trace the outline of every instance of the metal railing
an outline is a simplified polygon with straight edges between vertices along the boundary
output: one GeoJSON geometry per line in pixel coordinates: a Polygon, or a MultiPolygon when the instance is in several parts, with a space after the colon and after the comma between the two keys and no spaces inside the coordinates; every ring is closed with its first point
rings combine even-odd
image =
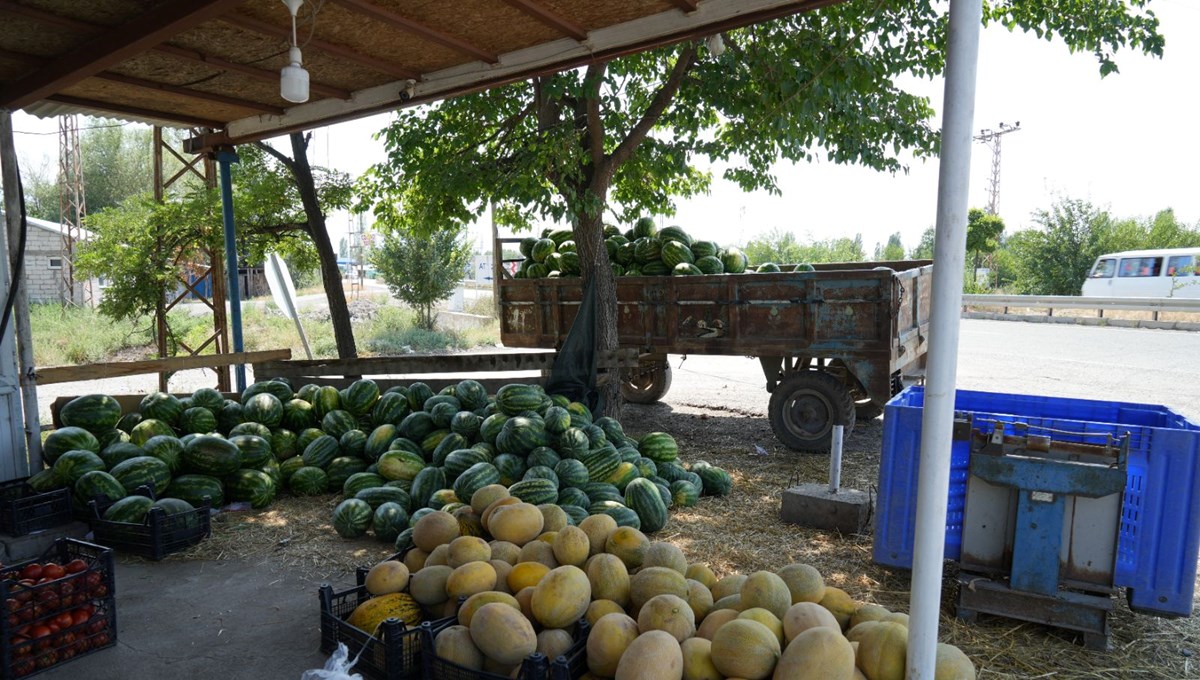
{"type": "Polygon", "coordinates": [[[1096,310],[1102,319],[1106,310],[1139,311],[1152,313],[1153,320],[1157,321],[1160,312],[1200,313],[1200,299],[1143,297],[1110,298],[1106,297],[1002,295],[963,295],[963,307],[1003,308],[1003,313],[1008,314],[1011,308],[1028,309],[1047,309],[1047,316],[1053,316],[1056,309],[1087,309],[1096,310]]]}

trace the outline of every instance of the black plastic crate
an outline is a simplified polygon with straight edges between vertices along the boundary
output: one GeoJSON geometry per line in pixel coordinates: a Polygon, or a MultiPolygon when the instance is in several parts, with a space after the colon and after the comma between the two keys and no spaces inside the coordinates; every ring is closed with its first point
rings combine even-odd
{"type": "MultiPolygon", "coordinates": [[[[587,621],[580,619],[571,633],[574,641],[567,653],[552,660],[540,653],[535,652],[524,659],[516,676],[517,680],[576,680],[586,673],[586,642],[590,627],[587,621]]],[[[421,658],[426,677],[442,680],[506,680],[511,676],[470,669],[438,657],[434,651],[434,638],[445,626],[439,627],[421,624],[421,658]]]]}
{"type": "MultiPolygon", "coordinates": [[[[207,501],[201,506],[187,512],[168,514],[158,507],[150,508],[144,521],[140,524],[103,520],[103,513],[111,504],[101,505],[94,500],[89,502],[90,512],[89,522],[95,542],[113,549],[158,561],[173,553],[181,551],[198,543],[211,534],[210,505],[207,501]]],[[[155,495],[146,486],[138,487],[137,493],[153,499],[155,495]]]]}
{"type": "Polygon", "coordinates": [[[64,537],[38,558],[7,567],[0,574],[0,598],[6,604],[6,616],[0,619],[0,662],[4,678],[26,677],[96,651],[115,645],[117,637],[114,567],[111,550],[101,546],[64,537]],[[52,563],[64,568],[64,575],[43,583],[38,583],[28,569],[42,569],[52,563]]]}
{"type": "MultiPolygon", "coordinates": [[[[364,584],[368,569],[360,567],[356,571],[356,587],[335,593],[329,584],[321,585],[319,592],[321,607],[320,632],[320,652],[330,654],[336,650],[338,643],[347,645],[350,660],[359,658],[352,671],[372,680],[413,680],[424,677],[420,659],[420,627],[409,627],[399,619],[390,619],[384,622],[376,636],[349,624],[346,620],[357,607],[371,597],[364,584]]],[[[455,622],[454,616],[426,623],[438,630],[455,622]]]]}
{"type": "Polygon", "coordinates": [[[38,492],[28,485],[26,478],[0,483],[0,533],[12,536],[22,536],[30,533],[63,525],[72,521],[72,507],[69,489],[58,489],[47,492],[38,492]]]}

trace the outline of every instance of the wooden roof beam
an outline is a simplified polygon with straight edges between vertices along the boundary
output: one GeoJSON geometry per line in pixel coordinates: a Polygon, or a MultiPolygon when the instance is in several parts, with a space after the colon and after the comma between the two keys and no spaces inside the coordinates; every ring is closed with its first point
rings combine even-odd
{"type": "Polygon", "coordinates": [[[673,4],[684,12],[692,12],[698,10],[698,0],[671,0],[672,4],[673,4]]]}
{"type": "MultiPolygon", "coordinates": [[[[420,73],[391,62],[361,53],[343,45],[323,40],[314,36],[306,42],[307,46],[354,63],[400,78],[412,79],[419,78],[420,73]]],[[[290,43],[291,33],[290,28],[263,21],[237,12],[220,17],[221,21],[240,28],[265,35],[282,38],[290,43]]]]}
{"type": "Polygon", "coordinates": [[[30,19],[41,23],[84,32],[93,32],[96,26],[76,19],[59,15],[51,12],[20,4],[12,0],[0,0],[0,11],[30,19]]]}
{"type": "Polygon", "coordinates": [[[169,39],[178,34],[228,11],[245,0],[192,0],[188,2],[170,2],[161,4],[124,24],[112,27],[89,40],[76,49],[48,63],[40,69],[10,84],[0,91],[0,108],[18,109],[43,99],[169,39]]]}
{"type": "Polygon", "coordinates": [[[93,76],[98,79],[130,85],[146,89],[151,89],[183,96],[195,99],[225,104],[269,114],[281,115],[285,112],[282,107],[266,104],[260,102],[192,89],[185,87],[120,74],[104,72],[93,76]]]}
{"type": "Polygon", "coordinates": [[[352,12],[357,13],[408,32],[430,41],[492,64],[499,62],[497,55],[482,49],[462,39],[419,23],[391,10],[373,4],[365,0],[329,0],[335,4],[339,5],[352,12]]]}
{"type": "MultiPolygon", "coordinates": [[[[169,45],[160,45],[152,49],[156,52],[169,55],[184,60],[208,65],[214,68],[236,72],[265,81],[278,84],[280,76],[278,71],[264,69],[254,66],[232,62],[217,57],[206,55],[190,50],[169,45]]],[[[309,84],[311,91],[326,97],[331,97],[339,99],[350,99],[350,92],[344,89],[313,82],[309,84]]]]}
{"type": "Polygon", "coordinates": [[[45,63],[46,59],[38,56],[17,52],[0,47],[0,58],[35,66],[39,66],[45,63]]]}
{"type": "Polygon", "coordinates": [[[132,116],[137,118],[163,121],[171,123],[182,123],[197,127],[214,128],[222,128],[223,122],[178,113],[159,111],[73,96],[56,94],[42,98],[46,100],[81,108],[87,108],[122,115],[132,116]]]}
{"type": "Polygon", "coordinates": [[[587,31],[582,25],[546,7],[535,0],[503,0],[508,4],[513,7],[568,36],[579,41],[587,40],[587,31]]]}

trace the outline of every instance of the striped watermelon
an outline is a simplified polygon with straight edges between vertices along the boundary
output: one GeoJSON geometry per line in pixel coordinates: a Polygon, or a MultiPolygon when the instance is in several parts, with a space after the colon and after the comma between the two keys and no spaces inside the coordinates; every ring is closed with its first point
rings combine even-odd
{"type": "Polygon", "coordinates": [[[367,435],[360,430],[353,429],[343,433],[339,439],[339,450],[341,455],[361,458],[365,458],[365,449],[367,441],[367,435]]]}
{"type": "Polygon", "coordinates": [[[362,379],[356,381],[349,386],[341,396],[341,402],[344,409],[356,416],[370,414],[380,395],[379,387],[375,381],[367,379],[362,379]]]}
{"type": "Polygon", "coordinates": [[[413,504],[419,507],[425,507],[434,492],[446,487],[447,483],[446,475],[443,469],[438,467],[426,467],[416,474],[410,488],[410,494],[413,504]]]}
{"type": "Polygon", "coordinates": [[[97,454],[102,450],[99,441],[91,432],[79,427],[64,427],[53,431],[47,437],[42,445],[43,458],[48,465],[53,465],[57,458],[67,451],[78,450],[90,451],[97,454]]]}
{"type": "Polygon", "coordinates": [[[481,463],[488,463],[492,462],[484,451],[472,448],[470,449],[458,449],[453,451],[448,455],[443,463],[443,467],[447,480],[452,482],[474,465],[481,463]]]}
{"type": "Polygon", "coordinates": [[[159,420],[169,424],[174,424],[178,421],[184,410],[184,406],[178,398],[170,394],[159,392],[153,392],[144,396],[139,405],[139,410],[144,418],[159,420]]]}
{"type": "Polygon", "coordinates": [[[94,500],[101,506],[106,506],[123,498],[127,495],[125,488],[117,479],[108,473],[101,470],[92,470],[81,475],[74,484],[74,499],[80,508],[86,508],[88,503],[94,500]]]}
{"type": "Polygon", "coordinates": [[[414,412],[422,410],[425,402],[435,394],[433,392],[426,383],[418,382],[411,383],[407,390],[407,396],[410,406],[414,412]]]}
{"type": "Polygon", "coordinates": [[[456,397],[461,403],[463,408],[467,410],[474,410],[486,406],[488,402],[488,395],[486,389],[477,381],[468,379],[459,382],[455,388],[455,393],[456,397]]]}
{"type": "Polygon", "coordinates": [[[278,461],[283,461],[293,457],[300,453],[298,446],[298,436],[291,430],[283,428],[277,428],[271,432],[270,442],[273,456],[278,461]]]}
{"type": "Polygon", "coordinates": [[[325,471],[318,467],[306,466],[300,468],[293,473],[288,481],[288,489],[294,496],[311,496],[325,494],[330,488],[328,477],[325,471]]]}
{"type": "Polygon", "coordinates": [[[321,419],[328,413],[341,408],[341,401],[340,394],[337,388],[330,386],[320,386],[311,402],[314,410],[314,415],[315,419],[321,419]]]}
{"type": "Polygon", "coordinates": [[[543,466],[553,468],[560,461],[560,457],[553,449],[543,446],[535,449],[527,456],[527,464],[530,466],[543,466]]]}
{"type": "Polygon", "coordinates": [[[324,469],[339,453],[338,441],[331,435],[322,435],[307,446],[301,456],[306,465],[324,469]]]}
{"type": "Polygon", "coordinates": [[[234,427],[227,436],[231,437],[241,435],[253,435],[261,437],[265,439],[269,439],[271,435],[271,428],[256,422],[251,422],[247,421],[234,427]]]}
{"type": "Polygon", "coordinates": [[[203,387],[196,390],[191,396],[191,403],[193,407],[200,407],[205,408],[215,414],[224,406],[225,400],[224,396],[218,391],[212,388],[203,387]]]}
{"type": "Polygon", "coordinates": [[[412,507],[411,497],[403,489],[396,487],[385,486],[379,487],[375,487],[363,489],[356,493],[355,498],[366,502],[373,509],[386,502],[394,502],[406,508],[412,507]]]}
{"type": "Polygon", "coordinates": [[[203,434],[217,431],[217,420],[213,412],[206,408],[200,407],[192,407],[183,411],[179,419],[178,428],[183,433],[192,433],[203,434]]]}
{"type": "Polygon", "coordinates": [[[465,471],[458,475],[453,484],[454,493],[460,499],[470,500],[474,493],[485,486],[500,483],[500,473],[491,463],[481,462],[473,465],[465,471]]]}
{"type": "Polygon", "coordinates": [[[642,455],[649,458],[657,463],[675,461],[678,456],[678,447],[674,438],[669,434],[661,432],[651,432],[640,439],[638,448],[642,455]]]}
{"type": "Polygon", "coordinates": [[[437,429],[430,415],[423,411],[414,411],[404,418],[398,428],[400,436],[415,442],[420,442],[437,429]]]}
{"type": "Polygon", "coordinates": [[[374,510],[371,529],[378,540],[389,543],[394,543],[398,536],[408,525],[408,514],[405,508],[394,502],[385,502],[374,510]]]}
{"type": "Polygon", "coordinates": [[[368,466],[367,462],[361,458],[344,456],[333,459],[325,469],[328,479],[328,488],[332,490],[341,489],[349,477],[355,474],[365,472],[368,466]]]}
{"type": "Polygon", "coordinates": [[[171,498],[177,498],[185,501],[196,507],[202,506],[205,498],[209,498],[212,508],[218,508],[224,506],[224,486],[220,479],[206,475],[189,474],[176,477],[171,481],[164,495],[171,498]]]}
{"type": "Polygon", "coordinates": [[[524,411],[534,411],[540,406],[544,392],[535,386],[518,384],[511,384],[501,387],[496,394],[496,404],[500,412],[509,416],[515,416],[524,411]]]}
{"type": "Polygon", "coordinates": [[[110,469],[120,463],[131,458],[148,455],[143,448],[128,442],[118,442],[103,449],[99,454],[100,459],[104,462],[104,469],[110,469]]]}
{"type": "Polygon", "coordinates": [[[371,461],[377,460],[390,446],[392,442],[398,438],[398,429],[395,424],[387,423],[383,423],[376,427],[366,439],[363,451],[363,455],[371,461]]]}
{"type": "Polygon", "coordinates": [[[286,379],[277,378],[269,380],[257,382],[248,387],[241,395],[241,400],[244,405],[251,398],[261,393],[267,393],[276,397],[281,403],[291,399],[295,396],[294,392],[289,383],[286,379]]]}
{"type": "Polygon", "coordinates": [[[344,538],[356,538],[362,536],[366,531],[372,519],[374,510],[365,501],[357,499],[346,499],[337,505],[332,514],[332,523],[338,535],[344,538]]]}
{"type": "Polygon", "coordinates": [[[328,413],[322,418],[321,425],[321,429],[327,434],[339,439],[342,435],[351,430],[357,429],[358,423],[354,415],[345,410],[335,410],[328,413]]]}
{"type": "Polygon", "coordinates": [[[501,413],[497,413],[485,418],[481,423],[479,435],[481,440],[487,443],[494,444],[508,419],[510,417],[501,413]]]}
{"type": "Polygon", "coordinates": [[[385,484],[386,480],[378,474],[367,472],[360,472],[352,475],[346,479],[342,486],[342,493],[343,497],[350,498],[354,497],[362,489],[381,487],[385,484]]]}
{"type": "Polygon", "coordinates": [[[324,435],[323,431],[317,428],[308,428],[299,432],[297,436],[296,445],[298,453],[303,453],[307,446],[317,439],[324,435]]]}
{"type": "Polygon", "coordinates": [[[585,463],[575,459],[562,459],[554,467],[554,471],[558,478],[561,486],[572,487],[579,487],[591,480],[585,463]]]}
{"type": "Polygon", "coordinates": [[[245,469],[240,469],[227,476],[225,480],[226,493],[231,501],[249,502],[252,508],[258,509],[266,507],[274,500],[277,489],[272,479],[265,473],[259,470],[245,469]]]}
{"type": "Polygon", "coordinates": [[[673,504],[679,507],[692,507],[697,504],[700,493],[698,489],[690,482],[686,480],[678,480],[670,484],[670,490],[673,504]]]}
{"type": "Polygon", "coordinates": [[[123,431],[127,434],[131,431],[134,426],[142,420],[142,414],[135,412],[131,412],[123,415],[118,422],[117,429],[123,431]]]}
{"type": "Polygon", "coordinates": [[[316,421],[314,408],[310,403],[301,399],[293,399],[283,403],[283,413],[281,423],[282,427],[297,432],[313,426],[316,421]]]}
{"type": "Polygon", "coordinates": [[[470,441],[478,437],[483,419],[476,414],[470,411],[462,411],[455,414],[451,419],[449,425],[452,432],[461,436],[470,441]]]}
{"type": "Polygon", "coordinates": [[[229,442],[238,447],[241,455],[241,467],[254,468],[262,465],[273,458],[273,453],[269,441],[256,435],[240,435],[229,438],[229,442]]]}
{"type": "Polygon", "coordinates": [[[467,438],[457,433],[449,432],[442,439],[434,449],[431,454],[431,459],[435,465],[442,465],[451,452],[458,450],[467,448],[470,444],[467,438]]]}
{"type": "Polygon", "coordinates": [[[531,418],[523,417],[513,417],[505,422],[496,440],[495,445],[500,452],[518,455],[527,455],[539,446],[546,446],[548,442],[545,430],[542,426],[531,418]]]}
{"type": "Polygon", "coordinates": [[[372,421],[376,426],[387,424],[398,426],[411,411],[406,396],[395,392],[389,392],[380,396],[372,411],[372,421]]]}
{"type": "Polygon", "coordinates": [[[603,501],[614,501],[620,503],[624,500],[623,494],[614,486],[610,484],[602,482],[589,482],[580,488],[588,495],[592,503],[603,501]]]}
{"type": "Polygon", "coordinates": [[[607,482],[621,464],[620,455],[610,448],[606,448],[589,453],[581,460],[588,471],[590,482],[607,482]]]}
{"type": "Polygon", "coordinates": [[[132,495],[117,501],[104,512],[103,517],[104,521],[139,524],[143,523],[150,508],[155,502],[149,498],[138,495],[132,495]]]}
{"type": "Polygon", "coordinates": [[[591,505],[591,501],[587,494],[578,488],[566,488],[561,489],[556,503],[561,506],[576,506],[586,510],[591,505]]]}
{"type": "Polygon", "coordinates": [[[557,485],[554,481],[547,479],[530,479],[514,483],[509,488],[510,495],[519,498],[524,502],[536,505],[555,502],[559,494],[557,485]]]}
{"type": "Polygon", "coordinates": [[[152,490],[156,496],[164,493],[171,482],[171,475],[167,464],[156,458],[149,456],[143,456],[129,459],[110,469],[110,474],[130,493],[135,492],[141,486],[146,486],[152,490]]]}
{"type": "Polygon", "coordinates": [[[389,451],[406,451],[423,457],[424,453],[420,445],[402,437],[400,437],[392,441],[388,448],[389,451]]]}
{"type": "Polygon", "coordinates": [[[175,430],[165,421],[147,418],[143,420],[136,425],[130,435],[130,441],[135,444],[140,446],[152,437],[161,435],[172,436],[176,434],[175,430]]]}
{"type": "Polygon", "coordinates": [[[217,430],[223,434],[227,435],[237,426],[245,422],[244,410],[239,402],[227,400],[216,414],[217,418],[217,430]]]}
{"type": "Polygon", "coordinates": [[[492,462],[500,474],[500,483],[508,486],[522,479],[526,470],[526,466],[524,460],[520,457],[509,454],[502,454],[495,457],[492,462]]]}
{"type": "Polygon", "coordinates": [[[630,482],[639,478],[639,473],[637,468],[633,463],[627,462],[621,462],[614,471],[607,479],[603,480],[617,487],[623,493],[630,482]]]}
{"type": "Polygon", "coordinates": [[[619,528],[625,526],[637,529],[642,529],[640,517],[634,510],[625,506],[619,505],[605,509],[604,513],[614,518],[619,528]]]}
{"type": "Polygon", "coordinates": [[[292,475],[299,469],[306,466],[301,456],[295,456],[280,463],[279,468],[280,484],[286,485],[292,475]]]}
{"type": "Polygon", "coordinates": [[[94,394],[77,397],[66,404],[60,409],[59,418],[64,426],[79,427],[95,434],[99,432],[107,431],[115,428],[121,417],[121,406],[115,399],[107,395],[94,394]]]}
{"type": "Polygon", "coordinates": [[[183,442],[175,437],[164,435],[158,435],[147,440],[141,447],[145,455],[157,458],[166,464],[172,476],[178,474],[182,468],[182,455],[184,448],[183,442]]]}
{"type": "Polygon", "coordinates": [[[640,521],[640,529],[646,533],[651,533],[661,530],[667,523],[667,509],[657,486],[648,479],[638,478],[629,482],[625,490],[625,505],[636,512],[640,521]]]}
{"type": "Polygon", "coordinates": [[[377,464],[380,475],[389,480],[413,480],[420,471],[426,467],[426,462],[422,457],[407,451],[389,451],[381,455],[377,464]]]}

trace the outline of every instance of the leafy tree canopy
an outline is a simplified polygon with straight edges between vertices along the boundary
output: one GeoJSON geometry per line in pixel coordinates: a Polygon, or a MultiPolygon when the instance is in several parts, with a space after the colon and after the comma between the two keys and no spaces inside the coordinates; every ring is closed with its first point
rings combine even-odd
{"type": "Polygon", "coordinates": [[[768,262],[783,264],[838,262],[850,262],[866,260],[861,235],[851,238],[838,238],[811,242],[803,245],[792,232],[775,228],[750,240],[743,249],[751,265],[755,266],[768,262]]]}
{"type": "Polygon", "coordinates": [[[396,224],[375,225],[383,235],[382,243],[371,254],[371,263],[386,283],[393,296],[416,309],[418,326],[427,330],[433,330],[435,323],[434,305],[450,296],[464,277],[470,263],[472,250],[470,243],[462,237],[465,231],[460,224],[456,229],[435,229],[427,236],[413,235],[412,230],[396,224]]]}

